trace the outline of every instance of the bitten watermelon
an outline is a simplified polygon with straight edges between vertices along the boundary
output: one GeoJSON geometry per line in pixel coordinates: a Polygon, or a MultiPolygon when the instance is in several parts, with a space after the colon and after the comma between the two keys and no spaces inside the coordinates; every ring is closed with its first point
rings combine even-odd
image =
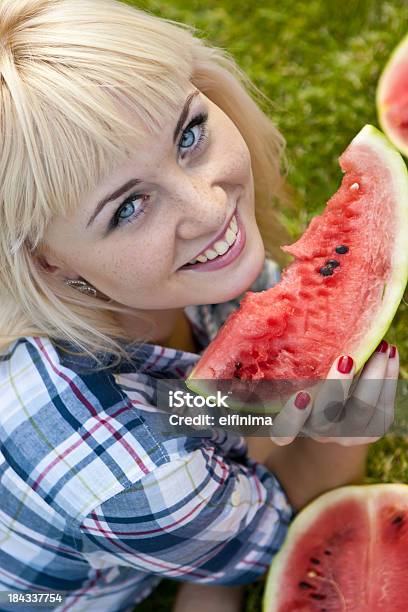
{"type": "Polygon", "coordinates": [[[376,101],[379,121],[384,131],[396,147],[406,156],[408,156],[408,36],[406,36],[395,49],[383,71],[378,83],[376,101]]]}
{"type": "Polygon", "coordinates": [[[408,276],[408,177],[406,167],[400,155],[377,128],[367,125],[358,133],[339,160],[344,176],[339,190],[329,201],[323,214],[313,218],[302,237],[296,243],[281,248],[295,257],[295,261],[283,270],[281,282],[266,291],[246,293],[238,309],[231,314],[205,351],[186,381],[186,385],[195,392],[204,395],[214,392],[214,382],[224,379],[240,381],[274,380],[280,396],[296,391],[296,380],[317,382],[325,378],[332,363],[339,354],[350,354],[356,362],[356,373],[360,370],[388,329],[403,295],[408,276]]]}
{"type": "Polygon", "coordinates": [[[405,612],[408,608],[408,486],[401,484],[379,484],[341,487],[319,497],[300,512],[291,525],[283,546],[275,558],[268,573],[263,602],[263,612],[338,612],[342,611],[369,612],[405,612]]]}

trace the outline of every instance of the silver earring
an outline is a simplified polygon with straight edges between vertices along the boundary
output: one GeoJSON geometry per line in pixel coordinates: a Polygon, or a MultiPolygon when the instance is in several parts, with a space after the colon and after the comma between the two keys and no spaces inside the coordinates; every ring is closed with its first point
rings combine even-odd
{"type": "Polygon", "coordinates": [[[93,297],[96,297],[97,293],[97,290],[86,282],[87,281],[79,280],[74,280],[68,279],[64,281],[66,285],[67,285],[79,291],[80,292],[93,297]]]}

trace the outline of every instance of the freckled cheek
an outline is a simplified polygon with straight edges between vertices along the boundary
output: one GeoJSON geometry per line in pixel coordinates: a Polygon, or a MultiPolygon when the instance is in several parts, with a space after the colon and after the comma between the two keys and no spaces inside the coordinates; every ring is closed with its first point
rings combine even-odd
{"type": "Polygon", "coordinates": [[[104,262],[100,270],[100,275],[103,280],[109,279],[110,285],[122,291],[124,290],[133,292],[138,287],[142,288],[162,282],[166,272],[164,257],[157,244],[153,244],[153,241],[149,241],[149,245],[144,243],[136,246],[133,242],[131,245],[118,247],[108,258],[104,257],[104,262]]]}

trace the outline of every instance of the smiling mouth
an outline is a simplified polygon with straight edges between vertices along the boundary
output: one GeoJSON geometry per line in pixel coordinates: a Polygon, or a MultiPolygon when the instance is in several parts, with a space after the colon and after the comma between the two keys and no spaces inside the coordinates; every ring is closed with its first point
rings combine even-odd
{"type": "Polygon", "coordinates": [[[198,262],[203,263],[215,259],[220,256],[225,254],[234,243],[236,239],[238,231],[238,226],[235,214],[236,208],[231,218],[228,225],[225,230],[214,239],[212,243],[201,252],[193,259],[189,261],[187,265],[192,265],[198,262]]]}

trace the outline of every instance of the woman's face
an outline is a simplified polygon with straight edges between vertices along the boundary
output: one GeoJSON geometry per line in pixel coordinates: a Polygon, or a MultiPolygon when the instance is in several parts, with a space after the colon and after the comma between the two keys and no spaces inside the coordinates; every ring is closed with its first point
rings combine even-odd
{"type": "Polygon", "coordinates": [[[83,278],[101,292],[119,303],[141,311],[177,309],[194,304],[209,304],[227,301],[245,291],[260,273],[265,257],[264,247],[255,219],[253,178],[249,151],[238,129],[223,111],[192,85],[185,93],[184,101],[180,106],[180,117],[187,97],[191,102],[174,142],[175,124],[170,122],[163,132],[155,136],[147,133],[144,148],[136,151],[133,158],[86,195],[74,215],[68,218],[54,218],[44,239],[50,254],[45,257],[50,270],[64,279],[83,278]],[[218,269],[180,268],[205,250],[229,222],[235,212],[244,228],[246,240],[243,249],[232,262],[218,269]],[[208,114],[208,121],[203,123],[202,118],[208,114]]]}

